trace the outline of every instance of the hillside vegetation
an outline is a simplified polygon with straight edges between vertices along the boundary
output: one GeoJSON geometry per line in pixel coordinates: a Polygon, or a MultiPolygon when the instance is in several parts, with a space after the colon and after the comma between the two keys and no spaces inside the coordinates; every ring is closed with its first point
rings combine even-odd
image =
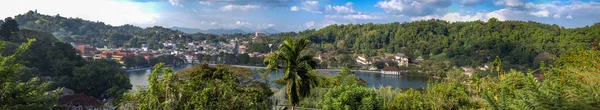
{"type": "Polygon", "coordinates": [[[368,56],[381,56],[385,54],[396,53],[404,53],[413,58],[421,56],[426,59],[430,59],[438,61],[447,60],[451,61],[456,65],[461,66],[468,65],[477,66],[485,64],[494,60],[495,56],[498,56],[505,62],[506,66],[516,68],[522,69],[526,67],[532,67],[537,68],[539,62],[544,61],[551,63],[552,58],[563,54],[567,51],[573,48],[580,48],[593,46],[590,42],[600,40],[600,24],[578,28],[565,28],[561,26],[535,22],[515,21],[499,21],[494,18],[487,21],[451,22],[440,20],[432,20],[408,22],[404,23],[374,24],[370,23],[364,24],[353,24],[331,25],[319,30],[308,30],[300,32],[298,36],[303,38],[307,38],[313,42],[314,51],[331,53],[333,56],[337,55],[334,60],[339,61],[344,61],[341,54],[364,54],[368,56]]]}

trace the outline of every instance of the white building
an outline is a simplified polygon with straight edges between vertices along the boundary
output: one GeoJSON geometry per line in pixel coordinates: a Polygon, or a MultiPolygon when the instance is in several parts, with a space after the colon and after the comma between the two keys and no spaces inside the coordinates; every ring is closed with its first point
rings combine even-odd
{"type": "Polygon", "coordinates": [[[365,54],[362,54],[358,56],[356,60],[358,63],[365,65],[371,64],[372,63],[368,61],[364,55],[365,54]]]}
{"type": "Polygon", "coordinates": [[[396,55],[395,53],[395,59],[397,62],[399,67],[400,66],[408,66],[408,62],[409,62],[408,58],[405,54],[401,53],[397,53],[396,55]]]}
{"type": "Polygon", "coordinates": [[[391,66],[387,66],[385,67],[381,70],[382,75],[383,74],[388,75],[400,75],[400,73],[396,67],[391,66]]]}

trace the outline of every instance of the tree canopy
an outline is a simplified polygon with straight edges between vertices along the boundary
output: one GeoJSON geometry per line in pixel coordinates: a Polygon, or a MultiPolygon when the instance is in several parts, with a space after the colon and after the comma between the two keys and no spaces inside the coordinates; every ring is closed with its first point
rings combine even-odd
{"type": "Polygon", "coordinates": [[[272,93],[265,83],[253,80],[248,80],[248,74],[239,74],[250,71],[245,68],[241,68],[219,65],[215,67],[211,67],[207,65],[200,65],[182,71],[179,75],[173,72],[171,68],[161,69],[163,64],[157,64],[148,78],[148,88],[144,90],[131,92],[126,93],[124,99],[118,108],[127,109],[267,109],[267,99],[272,93]]]}
{"type": "MultiPolygon", "coordinates": [[[[37,78],[33,78],[26,82],[22,82],[17,78],[21,73],[16,70],[23,68],[23,65],[18,62],[17,58],[23,54],[35,40],[30,38],[27,43],[23,43],[16,51],[14,54],[6,56],[0,56],[0,109],[51,109],[57,106],[58,94],[61,90],[59,89],[54,90],[50,90],[50,82],[43,82],[37,78]],[[48,90],[52,91],[54,93],[47,93],[48,90]]],[[[6,43],[5,41],[0,44],[0,48],[3,48],[6,43]]]]}

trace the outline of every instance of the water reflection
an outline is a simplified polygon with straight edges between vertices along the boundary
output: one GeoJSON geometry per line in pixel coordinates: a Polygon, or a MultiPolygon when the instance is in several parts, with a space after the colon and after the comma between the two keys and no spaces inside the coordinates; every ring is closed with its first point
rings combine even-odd
{"type": "MultiPolygon", "coordinates": [[[[372,73],[354,72],[355,75],[363,80],[367,81],[368,83],[367,87],[371,87],[378,88],[382,86],[390,86],[394,88],[413,88],[418,89],[416,88],[426,87],[428,82],[431,79],[426,77],[406,76],[384,75],[377,73],[372,73]]],[[[140,70],[136,71],[131,71],[129,72],[131,84],[134,86],[133,90],[136,90],[136,86],[146,86],[148,82],[147,81],[147,77],[151,72],[151,70],[140,70]]],[[[269,75],[270,80],[276,79],[284,76],[282,72],[274,72],[269,75]]],[[[175,72],[187,68],[192,67],[192,65],[184,65],[182,66],[178,66],[172,67],[175,72]]],[[[262,78],[257,69],[253,69],[255,76],[253,77],[262,78]]],[[[337,75],[337,71],[332,73],[320,73],[320,75],[337,75]]],[[[277,87],[279,86],[273,83],[268,84],[272,87],[277,87]]]]}

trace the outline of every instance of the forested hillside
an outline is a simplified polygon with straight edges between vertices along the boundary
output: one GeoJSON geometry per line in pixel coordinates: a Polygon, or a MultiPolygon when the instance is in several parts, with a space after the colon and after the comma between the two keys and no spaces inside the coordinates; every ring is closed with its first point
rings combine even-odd
{"type": "Polygon", "coordinates": [[[162,48],[161,42],[170,40],[176,43],[185,44],[183,43],[201,39],[216,39],[216,35],[197,33],[199,34],[188,34],[175,30],[158,26],[143,28],[131,25],[113,26],[105,24],[99,21],[90,21],[77,18],[66,18],[59,15],[50,16],[36,13],[30,10],[29,12],[15,16],[14,18],[21,28],[28,29],[37,30],[51,33],[61,41],[66,42],[73,42],[83,44],[90,44],[94,46],[101,47],[107,46],[115,48],[122,47],[139,47],[143,44],[148,44],[149,48],[156,49],[162,48]]]}
{"type": "Polygon", "coordinates": [[[549,61],[554,56],[560,55],[572,48],[591,47],[590,42],[600,40],[600,24],[578,28],[565,28],[561,26],[535,22],[513,21],[499,21],[494,18],[487,21],[455,22],[451,22],[440,20],[435,20],[417,21],[404,23],[374,24],[370,23],[362,24],[333,25],[317,30],[308,30],[300,32],[299,36],[309,39],[316,44],[317,51],[330,52],[335,49],[337,53],[348,52],[370,56],[382,55],[386,53],[396,53],[401,52],[407,54],[412,58],[420,56],[431,59],[440,61],[445,60],[452,60],[457,66],[472,65],[481,65],[494,60],[495,56],[499,56],[505,62],[507,66],[514,65],[519,65],[520,68],[534,66],[541,61],[549,61]]]}
{"type": "MultiPolygon", "coordinates": [[[[16,28],[17,25],[8,25],[5,22],[0,29],[2,40],[0,40],[0,48],[2,63],[0,69],[0,78],[2,85],[0,93],[3,97],[0,100],[0,108],[7,109],[42,109],[59,108],[64,107],[57,105],[57,93],[51,94],[45,92],[53,90],[71,90],[75,93],[84,93],[99,98],[114,98],[118,97],[131,88],[128,77],[125,71],[118,62],[111,60],[84,60],[76,50],[69,43],[60,42],[50,33],[26,29],[20,29],[9,31],[4,30],[9,29],[16,28]]],[[[17,22],[8,17],[5,21],[10,22],[17,22]]]]}

